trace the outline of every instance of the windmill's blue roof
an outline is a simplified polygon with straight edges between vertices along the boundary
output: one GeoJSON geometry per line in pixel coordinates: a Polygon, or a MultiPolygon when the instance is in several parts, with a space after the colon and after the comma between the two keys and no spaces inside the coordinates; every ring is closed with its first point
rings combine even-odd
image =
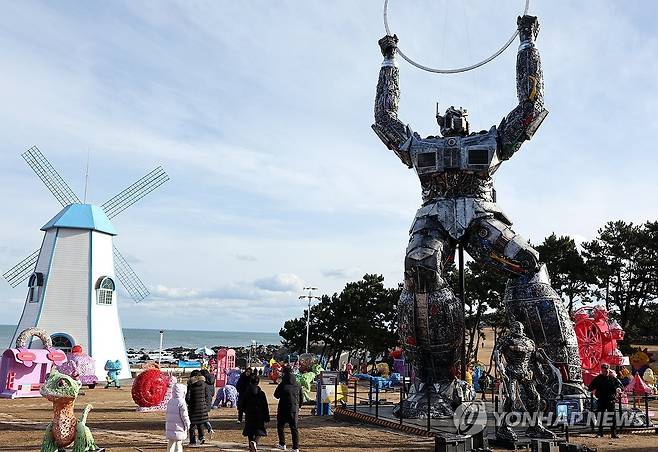
{"type": "Polygon", "coordinates": [[[63,209],[40,229],[46,231],[53,228],[70,228],[94,230],[112,235],[117,235],[117,232],[107,216],[102,209],[96,206],[88,204],[70,204],[63,209]]]}

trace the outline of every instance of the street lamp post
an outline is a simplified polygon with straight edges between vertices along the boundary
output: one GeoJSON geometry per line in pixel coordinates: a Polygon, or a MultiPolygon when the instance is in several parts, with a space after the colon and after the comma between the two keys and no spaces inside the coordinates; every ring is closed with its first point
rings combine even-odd
{"type": "Polygon", "coordinates": [[[312,292],[319,289],[315,287],[304,287],[303,290],[308,290],[308,295],[299,296],[299,299],[307,299],[308,301],[307,317],[306,326],[306,336],[305,349],[305,353],[309,353],[309,341],[310,319],[310,311],[311,303],[313,299],[321,300],[321,298],[317,296],[312,296],[312,292]]]}
{"type": "Polygon", "coordinates": [[[160,338],[159,351],[158,366],[162,365],[161,364],[162,353],[163,343],[163,338],[164,330],[159,330],[160,338]]]}
{"type": "Polygon", "coordinates": [[[253,340],[252,339],[251,344],[249,350],[249,356],[247,366],[247,368],[250,368],[252,364],[253,358],[253,354],[255,354],[255,350],[254,349],[257,341],[253,340]]]}

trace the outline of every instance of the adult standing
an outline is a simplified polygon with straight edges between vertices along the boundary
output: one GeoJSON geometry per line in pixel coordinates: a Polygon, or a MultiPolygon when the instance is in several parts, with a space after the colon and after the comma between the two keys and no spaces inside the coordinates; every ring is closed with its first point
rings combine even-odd
{"type": "Polygon", "coordinates": [[[595,377],[589,385],[589,390],[594,392],[597,399],[597,419],[599,424],[599,428],[597,436],[603,437],[603,429],[607,417],[606,413],[612,413],[611,438],[618,438],[616,431],[615,401],[617,394],[621,392],[622,384],[613,374],[608,364],[604,363],[601,366],[601,373],[595,377]]]}
{"type": "MultiPolygon", "coordinates": [[[[205,391],[206,399],[206,403],[208,411],[208,416],[210,417],[209,413],[211,412],[213,398],[215,394],[215,379],[213,375],[206,369],[201,369],[201,374],[205,379],[206,384],[205,391]]],[[[212,434],[215,432],[209,419],[205,426],[208,432],[209,438],[212,439],[212,434]]]]}
{"type": "Polygon", "coordinates": [[[245,424],[242,435],[247,437],[249,442],[249,450],[252,452],[258,451],[258,442],[261,436],[267,436],[265,424],[270,421],[269,409],[266,396],[259,386],[259,377],[255,374],[251,376],[250,383],[240,397],[241,402],[245,417],[245,424]]]}
{"type": "Polygon", "coordinates": [[[208,410],[206,402],[206,380],[199,370],[195,370],[191,372],[187,385],[186,402],[187,402],[190,421],[191,426],[190,431],[190,445],[197,445],[196,431],[198,431],[198,436],[199,444],[205,444],[205,436],[204,427],[209,420],[208,415],[208,410]]]}
{"type": "Polygon", "coordinates": [[[278,442],[277,449],[286,450],[286,444],[284,430],[286,424],[289,425],[291,432],[293,452],[299,452],[298,414],[303,398],[302,389],[293,376],[289,367],[284,367],[282,375],[282,381],[277,387],[274,393],[274,397],[279,399],[277,410],[277,424],[278,442]]]}
{"type": "Polygon", "coordinates": [[[250,383],[251,375],[251,368],[247,368],[240,376],[235,386],[238,393],[238,400],[237,404],[238,414],[238,423],[242,422],[243,416],[243,411],[241,401],[242,397],[242,393],[247,389],[250,383]]]}
{"type": "Polygon", "coordinates": [[[491,376],[485,371],[484,371],[478,380],[479,387],[482,392],[482,396],[481,400],[486,402],[486,395],[487,391],[491,389],[492,380],[491,376]]]}

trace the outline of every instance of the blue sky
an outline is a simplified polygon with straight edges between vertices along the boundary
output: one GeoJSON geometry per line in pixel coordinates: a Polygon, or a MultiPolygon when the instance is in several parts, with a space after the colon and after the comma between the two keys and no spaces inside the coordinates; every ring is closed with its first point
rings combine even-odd
{"type": "MultiPolygon", "coordinates": [[[[371,130],[373,97],[381,58],[376,41],[383,35],[381,1],[217,1],[5,2],[0,20],[0,47],[2,51],[0,127],[0,195],[4,203],[0,234],[0,267],[3,271],[38,247],[43,234],[38,230],[60,207],[19,156],[26,149],[36,144],[79,195],[83,192],[87,151],[91,152],[89,200],[99,204],[159,164],[165,167],[172,181],[115,219],[118,245],[154,295],[138,305],[125,298],[119,302],[124,327],[278,331],[284,320],[301,314],[304,306],[296,299],[304,285],[312,284],[331,294],[366,272],[383,274],[391,287],[400,281],[408,227],[421,199],[416,176],[388,152],[371,130]]],[[[533,139],[495,175],[499,203],[522,235],[536,243],[552,232],[590,240],[605,221],[619,218],[639,222],[656,219],[658,212],[654,143],[658,130],[657,75],[658,35],[652,22],[658,12],[653,2],[531,1],[531,13],[539,15],[542,27],[538,43],[543,61],[549,116],[533,139]]],[[[406,2],[391,0],[390,22],[404,51],[429,65],[460,66],[485,57],[510,36],[523,1],[488,2],[455,0],[406,2]]],[[[466,106],[473,130],[488,129],[515,106],[515,44],[497,60],[476,71],[447,77],[424,73],[401,61],[401,119],[423,135],[435,134],[434,104],[466,106]]],[[[3,323],[15,323],[20,316],[26,289],[0,284],[3,323]]]]}

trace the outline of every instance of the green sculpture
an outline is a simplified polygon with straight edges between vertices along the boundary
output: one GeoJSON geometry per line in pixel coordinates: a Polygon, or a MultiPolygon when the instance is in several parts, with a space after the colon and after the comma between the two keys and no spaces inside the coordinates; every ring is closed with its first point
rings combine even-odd
{"type": "Polygon", "coordinates": [[[46,380],[40,391],[41,395],[53,403],[53,421],[47,426],[40,452],[58,452],[73,443],[72,452],[79,452],[96,451],[97,447],[89,428],[85,425],[87,416],[92,406],[87,404],[82,415],[81,420],[77,421],[74,414],[74,405],[80,389],[81,384],[72,378],[53,369],[46,380]]]}
{"type": "Polygon", "coordinates": [[[304,373],[300,373],[296,374],[296,380],[300,385],[302,389],[303,399],[304,397],[303,403],[315,400],[311,396],[311,384],[315,379],[323,370],[321,366],[317,363],[312,366],[310,371],[304,373]]]}

